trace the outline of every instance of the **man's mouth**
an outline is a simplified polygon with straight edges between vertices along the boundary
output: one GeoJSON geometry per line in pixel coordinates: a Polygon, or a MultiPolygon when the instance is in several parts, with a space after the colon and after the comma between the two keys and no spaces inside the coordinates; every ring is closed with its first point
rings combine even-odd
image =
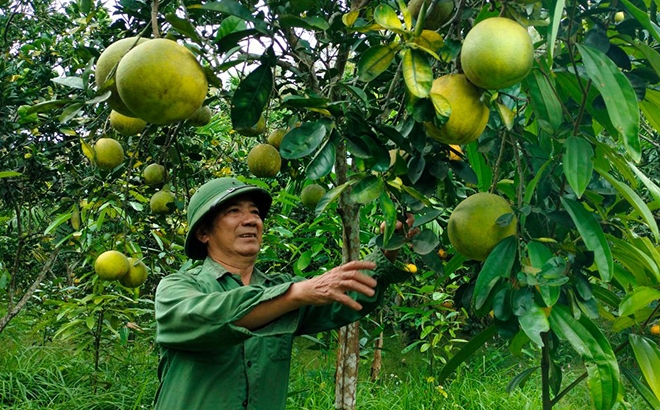
{"type": "Polygon", "coordinates": [[[239,235],[239,238],[255,238],[256,236],[256,234],[252,233],[245,233],[247,234],[243,234],[239,235]]]}

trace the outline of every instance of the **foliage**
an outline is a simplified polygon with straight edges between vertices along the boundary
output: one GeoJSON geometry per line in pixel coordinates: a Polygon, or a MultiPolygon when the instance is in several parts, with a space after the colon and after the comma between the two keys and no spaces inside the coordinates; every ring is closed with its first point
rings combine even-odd
{"type": "MultiPolygon", "coordinates": [[[[660,195],[657,179],[660,63],[657,3],[651,0],[502,2],[460,1],[453,17],[436,31],[424,30],[425,7],[414,17],[403,1],[299,2],[274,0],[258,5],[254,1],[161,2],[154,20],[144,2],[126,0],[112,12],[93,2],[27,4],[13,0],[0,14],[2,56],[0,60],[0,154],[4,159],[0,174],[0,291],[10,307],[38,276],[40,266],[57,248],[63,251],[53,269],[54,279],[40,290],[76,322],[93,329],[98,311],[90,315],[85,300],[107,300],[93,309],[116,311],[121,322],[143,313],[125,289],[97,284],[91,274],[90,262],[103,250],[116,249],[145,260],[152,274],[140,297],[148,300],[160,276],[187,266],[182,251],[183,210],[194,188],[215,175],[247,175],[246,155],[261,139],[238,137],[234,130],[252,127],[265,114],[269,129],[290,127],[281,144],[282,168],[277,178],[250,180],[277,194],[262,262],[276,269],[289,269],[301,275],[313,274],[336,264],[344,237],[338,235],[344,204],[361,205],[361,243],[391,249],[412,245],[403,255],[423,263],[425,275],[399,289],[416,300],[405,318],[420,326],[421,347],[430,348],[455,326],[452,318],[429,315],[434,301],[458,284],[453,301],[481,329],[457,355],[433,353],[447,361],[440,375],[440,384],[495,335],[508,340],[516,353],[531,346],[538,361],[513,378],[519,387],[540,368],[543,409],[553,408],[572,387],[556,354],[564,346],[570,346],[586,364],[585,376],[593,407],[607,410],[636,392],[651,406],[659,401],[657,340],[648,337],[649,325],[659,320],[660,232],[657,221],[660,195]],[[204,65],[212,87],[206,102],[216,113],[209,125],[196,128],[184,122],[161,127],[151,125],[138,137],[119,138],[129,159],[108,172],[93,167],[82,152],[100,137],[115,134],[107,125],[106,94],[94,89],[91,79],[95,57],[112,41],[134,35],[158,36],[162,33],[193,50],[204,65]],[[508,17],[524,25],[536,43],[533,70],[521,83],[502,90],[485,90],[482,98],[491,111],[487,128],[478,140],[464,147],[465,161],[449,161],[449,147],[426,136],[424,122],[443,126],[452,107],[431,90],[433,78],[460,71],[460,43],[476,23],[494,15],[508,17]],[[449,247],[445,232],[448,216],[458,201],[476,192],[494,192],[510,200],[519,223],[518,236],[503,240],[482,264],[466,260],[449,247]],[[146,205],[155,188],[142,185],[139,175],[144,165],[155,161],[167,166],[177,209],[172,215],[151,215],[146,205]],[[298,204],[298,194],[310,180],[329,187],[313,215],[298,204]],[[414,213],[421,232],[410,244],[394,233],[394,224],[408,212],[414,213]],[[619,389],[629,374],[627,361],[632,353],[644,377],[626,391],[619,389]],[[452,259],[444,262],[436,252],[441,242],[452,259]],[[624,336],[620,345],[613,345],[609,333],[624,336]],[[79,228],[70,222],[77,211],[82,216],[79,228]],[[614,23],[616,11],[625,11],[625,20],[614,23]],[[375,236],[380,221],[387,223],[383,234],[375,236]],[[60,289],[74,289],[69,301],[60,289]]],[[[123,324],[115,323],[107,330],[113,335],[123,324]]]]}

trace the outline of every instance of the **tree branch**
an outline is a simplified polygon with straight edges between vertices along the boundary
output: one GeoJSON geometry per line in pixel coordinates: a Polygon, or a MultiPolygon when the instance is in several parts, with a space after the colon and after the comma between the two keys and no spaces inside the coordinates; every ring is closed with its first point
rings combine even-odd
{"type": "Polygon", "coordinates": [[[51,254],[48,260],[47,260],[38,276],[27,291],[25,293],[21,299],[4,317],[0,319],[0,334],[1,334],[10,321],[20,312],[27,303],[45,277],[50,271],[51,267],[55,260],[61,248],[57,247],[51,254]]]}

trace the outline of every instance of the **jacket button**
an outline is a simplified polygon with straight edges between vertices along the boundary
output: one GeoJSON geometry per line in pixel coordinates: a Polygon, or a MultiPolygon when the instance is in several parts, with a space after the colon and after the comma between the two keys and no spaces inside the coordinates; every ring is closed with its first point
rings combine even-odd
{"type": "Polygon", "coordinates": [[[247,367],[250,368],[252,367],[252,362],[250,361],[247,362],[247,367]]]}
{"type": "Polygon", "coordinates": [[[247,407],[247,400],[243,401],[242,405],[244,408],[247,407]]]}

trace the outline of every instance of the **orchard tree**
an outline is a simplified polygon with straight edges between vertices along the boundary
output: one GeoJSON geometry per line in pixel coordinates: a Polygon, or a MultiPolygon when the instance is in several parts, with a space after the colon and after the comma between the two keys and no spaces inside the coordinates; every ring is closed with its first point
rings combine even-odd
{"type": "MultiPolygon", "coordinates": [[[[660,55],[655,1],[425,1],[209,1],[153,2],[148,8],[141,2],[126,0],[115,6],[110,34],[85,48],[90,54],[78,66],[56,60],[63,67],[52,92],[35,93],[15,115],[46,117],[71,125],[50,144],[93,146],[105,130],[112,76],[96,88],[90,84],[96,57],[111,43],[132,36],[167,37],[192,50],[204,67],[211,90],[205,103],[226,110],[231,119],[224,133],[190,127],[185,121],[164,125],[151,124],[139,136],[122,140],[131,161],[109,171],[108,186],[98,187],[99,177],[82,183],[90,213],[111,203],[117,226],[104,225],[96,213],[87,241],[103,236],[105,243],[84,246],[79,250],[99,254],[102,247],[122,246],[138,255],[153,244],[143,230],[155,222],[139,212],[147,201],[133,173],[150,157],[169,162],[176,209],[183,210],[191,187],[218,171],[211,147],[225,143],[243,159],[251,146],[266,142],[258,124],[265,119],[288,130],[278,147],[283,162],[279,176],[258,182],[298,195],[305,184],[318,183],[330,188],[315,207],[316,215],[341,216],[343,261],[360,258],[362,209],[376,210],[386,229],[369,244],[392,249],[410,245],[429,269],[438,273],[432,283],[441,285],[459,265],[465,277],[455,299],[476,318],[492,318],[492,323],[465,345],[440,371],[441,382],[496,334],[508,340],[514,354],[530,344],[540,349],[538,365],[520,372],[509,387],[521,386],[536,370],[541,372],[544,409],[550,409],[581,380],[587,381],[594,408],[606,410],[625,400],[624,380],[654,408],[660,407],[660,349],[648,329],[658,321],[660,262],[657,210],[660,204],[657,170],[652,165],[658,158],[660,55]],[[557,352],[560,345],[569,345],[585,362],[586,374],[565,384],[557,352]],[[409,241],[392,228],[408,213],[413,213],[422,232],[409,241]],[[440,243],[451,255],[452,271],[448,271],[436,252],[440,243]],[[623,366],[632,354],[642,377],[623,366]],[[112,202],[101,192],[121,187],[112,202]],[[239,80],[226,88],[227,72],[239,80]]],[[[335,407],[354,409],[359,353],[357,323],[340,331],[335,407]]],[[[179,224],[175,217],[161,217],[155,238],[163,273],[182,256],[169,255],[178,239],[161,228],[179,224]]],[[[87,24],[111,18],[100,3],[69,4],[66,12],[87,24]]],[[[5,169],[6,204],[16,203],[12,182],[22,168],[14,163],[5,169]]],[[[232,163],[232,172],[249,174],[245,165],[232,163]]],[[[21,212],[14,206],[6,217],[17,219],[21,212]]],[[[39,133],[31,138],[46,144],[39,133]]]]}

